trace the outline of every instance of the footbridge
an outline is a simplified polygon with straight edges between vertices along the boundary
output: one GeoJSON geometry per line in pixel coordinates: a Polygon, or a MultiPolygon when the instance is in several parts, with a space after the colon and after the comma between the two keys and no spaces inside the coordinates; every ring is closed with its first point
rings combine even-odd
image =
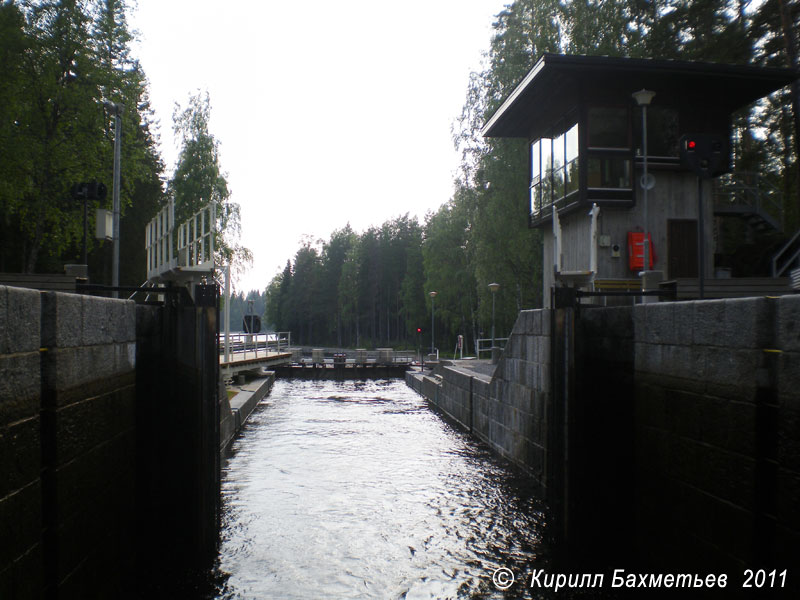
{"type": "Polygon", "coordinates": [[[220,365],[223,376],[229,377],[248,372],[259,372],[263,369],[277,371],[279,375],[300,377],[334,375],[349,378],[395,376],[401,377],[410,365],[414,364],[417,354],[413,351],[402,351],[391,348],[378,348],[374,350],[360,349],[318,348],[291,346],[291,334],[286,332],[259,334],[235,333],[227,335],[220,334],[220,365]]]}

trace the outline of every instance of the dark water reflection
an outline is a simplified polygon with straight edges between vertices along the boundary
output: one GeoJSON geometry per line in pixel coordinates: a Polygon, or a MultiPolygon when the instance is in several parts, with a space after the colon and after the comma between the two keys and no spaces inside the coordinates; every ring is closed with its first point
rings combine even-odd
{"type": "Polygon", "coordinates": [[[504,594],[492,585],[492,574],[498,567],[509,567],[520,579],[534,568],[547,568],[547,553],[544,541],[546,514],[522,479],[464,434],[453,429],[428,409],[425,401],[398,380],[350,382],[283,380],[277,382],[265,406],[260,406],[236,443],[223,471],[223,527],[219,569],[227,579],[218,598],[333,598],[532,598],[531,591],[520,581],[504,594]]]}

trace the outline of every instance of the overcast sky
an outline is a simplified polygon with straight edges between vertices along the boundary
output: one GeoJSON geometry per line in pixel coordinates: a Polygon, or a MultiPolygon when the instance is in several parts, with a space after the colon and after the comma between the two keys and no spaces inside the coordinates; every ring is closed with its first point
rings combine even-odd
{"type": "Polygon", "coordinates": [[[186,106],[189,94],[208,90],[212,108],[210,130],[221,145],[221,161],[234,201],[241,205],[243,225],[242,243],[254,252],[253,268],[238,281],[237,290],[262,289],[298,250],[304,235],[327,240],[332,232],[349,224],[358,232],[406,212],[422,218],[449,199],[459,158],[452,144],[451,128],[465,101],[469,72],[480,69],[482,53],[488,50],[493,19],[509,0],[308,0],[301,2],[262,0],[139,0],[130,22],[140,35],[134,50],[148,76],[152,103],[160,122],[161,150],[170,174],[179,150],[171,130],[174,102],[186,106]]]}

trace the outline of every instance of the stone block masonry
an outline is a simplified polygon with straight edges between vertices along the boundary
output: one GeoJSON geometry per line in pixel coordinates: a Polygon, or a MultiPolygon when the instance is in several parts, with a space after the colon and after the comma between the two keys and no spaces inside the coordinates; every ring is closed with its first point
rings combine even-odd
{"type": "Polygon", "coordinates": [[[465,363],[446,363],[439,368],[439,377],[422,376],[409,371],[406,378],[408,384],[434,404],[448,416],[487,444],[497,453],[531,474],[543,492],[547,489],[549,475],[548,458],[547,421],[550,410],[547,405],[551,402],[550,359],[551,313],[545,310],[521,311],[505,350],[492,376],[477,373],[465,363]]]}
{"type": "Polygon", "coordinates": [[[0,474],[0,594],[1,598],[42,597],[82,597],[90,590],[105,590],[100,596],[124,592],[129,583],[122,580],[120,574],[132,572],[134,537],[135,455],[135,308],[132,302],[0,286],[0,474]]]}
{"type": "Polygon", "coordinates": [[[800,557],[800,521],[796,507],[800,504],[800,306],[800,296],[785,296],[641,305],[633,309],[635,325],[635,472],[638,545],[648,550],[650,562],[666,564],[696,564],[712,557],[718,567],[733,573],[762,563],[778,567],[791,557],[795,565],[800,557]],[[679,555],[671,554],[668,549],[680,543],[686,550],[679,555]]]}
{"type": "Polygon", "coordinates": [[[485,395],[478,394],[477,403],[479,410],[484,409],[481,419],[486,421],[487,427],[477,429],[476,434],[498,450],[500,454],[528,471],[546,495],[550,481],[551,471],[549,463],[548,422],[551,417],[551,312],[546,310],[533,310],[521,312],[485,395]]]}
{"type": "Polygon", "coordinates": [[[39,292],[18,288],[0,286],[0,541],[0,598],[37,597],[43,593],[43,548],[41,536],[43,521],[42,507],[40,390],[41,386],[40,352],[41,304],[39,292]]]}
{"type": "Polygon", "coordinates": [[[530,473],[561,524],[556,528],[568,543],[592,551],[592,538],[601,541],[603,555],[616,555],[662,571],[687,568],[738,575],[746,568],[787,568],[800,563],[800,377],[800,296],[791,296],[642,304],[625,307],[522,311],[493,375],[484,377],[453,364],[439,369],[437,378],[408,374],[409,384],[498,453],[530,473]],[[611,539],[619,540],[618,548],[610,549],[611,539]]]}

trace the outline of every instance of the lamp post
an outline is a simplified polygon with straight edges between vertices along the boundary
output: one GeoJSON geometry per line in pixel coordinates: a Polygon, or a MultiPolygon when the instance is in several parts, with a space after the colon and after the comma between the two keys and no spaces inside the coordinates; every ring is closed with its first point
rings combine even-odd
{"type": "Polygon", "coordinates": [[[643,264],[643,271],[649,271],[649,248],[650,244],[649,240],[648,219],[648,191],[652,184],[648,177],[648,160],[647,137],[647,107],[655,96],[655,92],[643,89],[631,94],[642,110],[642,136],[643,174],[640,184],[643,190],[643,209],[644,231],[643,264]]]}
{"type": "Polygon", "coordinates": [[[435,353],[434,352],[434,310],[435,298],[439,292],[434,291],[430,291],[429,295],[431,299],[431,354],[435,353]]]}
{"type": "MultiPolygon", "coordinates": [[[[115,130],[112,195],[113,215],[112,235],[113,239],[112,278],[112,287],[119,287],[119,232],[120,210],[120,166],[121,144],[121,116],[124,108],[122,104],[110,102],[104,102],[104,106],[115,116],[115,130]]],[[[113,297],[118,298],[118,291],[113,291],[113,297]]]]}
{"type": "Polygon", "coordinates": [[[492,345],[493,350],[496,344],[495,343],[495,302],[496,292],[500,289],[500,284],[496,283],[491,283],[487,285],[491,292],[492,298],[492,327],[491,331],[492,345]]]}

